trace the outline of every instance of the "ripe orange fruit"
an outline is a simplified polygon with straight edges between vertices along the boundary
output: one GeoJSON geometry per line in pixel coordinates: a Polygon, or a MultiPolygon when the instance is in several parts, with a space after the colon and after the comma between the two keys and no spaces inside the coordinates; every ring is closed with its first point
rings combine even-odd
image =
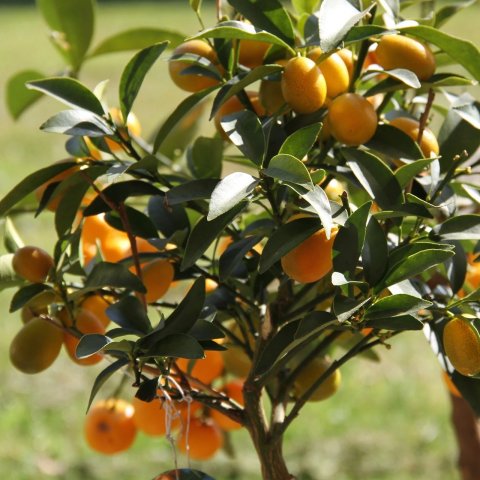
{"type": "Polygon", "coordinates": [[[89,447],[98,452],[105,454],[114,454],[128,449],[133,443],[135,439],[137,431],[133,418],[134,414],[134,407],[129,403],[121,399],[112,398],[96,402],[90,409],[85,418],[84,432],[87,443],[89,447]]]}
{"type": "MultiPolygon", "coordinates": [[[[243,392],[243,385],[244,381],[240,379],[236,379],[229,382],[222,387],[220,391],[224,393],[228,397],[234,400],[239,404],[243,406],[244,405],[243,392]]],[[[234,430],[242,428],[241,424],[233,420],[219,411],[212,408],[211,413],[211,417],[217,424],[222,430],[229,431],[234,430]]]]}
{"type": "MultiPolygon", "coordinates": [[[[396,117],[389,122],[389,124],[401,130],[409,136],[415,141],[417,142],[420,125],[418,121],[412,118],[406,117],[396,117]]],[[[419,146],[422,152],[425,157],[437,156],[439,153],[439,146],[436,138],[432,131],[426,127],[423,131],[421,141],[419,146]]]]}
{"type": "MultiPolygon", "coordinates": [[[[330,366],[330,362],[324,358],[316,358],[316,359],[303,368],[300,372],[295,381],[294,387],[294,391],[297,398],[302,396],[312,385],[330,366]]],[[[309,399],[309,401],[320,401],[328,398],[334,394],[339,388],[341,381],[341,375],[339,369],[336,369],[333,373],[328,376],[313,393],[309,399]]]]}
{"type": "Polygon", "coordinates": [[[325,188],[324,190],[327,196],[330,200],[339,201],[339,197],[343,194],[344,191],[346,191],[346,186],[341,182],[333,178],[328,184],[325,188]]]}
{"type": "MultiPolygon", "coordinates": [[[[260,104],[263,106],[267,115],[272,115],[281,113],[288,109],[285,98],[283,96],[280,80],[274,80],[262,79],[260,84],[259,93],[260,104]]],[[[284,67],[288,61],[287,59],[281,59],[274,62],[284,67]]]]}
{"type": "Polygon", "coordinates": [[[442,378],[444,382],[445,385],[450,393],[456,397],[461,398],[462,396],[460,392],[449,375],[444,371],[442,371],[442,378]]]}
{"type": "Polygon", "coordinates": [[[47,280],[48,275],[50,271],[54,266],[53,258],[45,251],[38,247],[30,246],[26,246],[18,249],[14,254],[12,260],[12,266],[16,274],[26,280],[33,283],[42,283],[47,280]]]}
{"type": "MultiPolygon", "coordinates": [[[[193,65],[191,63],[180,60],[169,60],[169,73],[172,80],[177,86],[183,90],[190,92],[196,92],[218,84],[218,80],[210,76],[194,73],[183,74],[182,71],[193,65]]],[[[215,50],[206,42],[202,40],[190,40],[183,43],[174,49],[172,56],[187,54],[192,54],[206,59],[215,65],[220,68],[217,56],[215,50]]]]}
{"type": "Polygon", "coordinates": [[[336,52],[342,59],[346,66],[349,74],[350,79],[351,79],[353,75],[354,61],[354,56],[352,51],[346,48],[343,48],[336,52]]]}
{"type": "Polygon", "coordinates": [[[142,265],[142,275],[143,283],[147,291],[145,296],[147,303],[152,303],[163,297],[170,287],[173,281],[175,272],[173,267],[169,260],[158,258],[142,265]]]}
{"type": "Polygon", "coordinates": [[[468,376],[473,376],[480,373],[480,336],[476,327],[470,322],[458,317],[456,317],[448,321],[444,328],[443,335],[443,345],[448,358],[456,370],[463,375],[468,376]]]}
{"type": "Polygon", "coordinates": [[[39,317],[34,317],[23,326],[12,340],[9,353],[12,364],[23,373],[32,374],[38,373],[50,367],[58,356],[60,352],[63,341],[63,335],[61,325],[55,325],[48,321],[39,317]]]}
{"type": "Polygon", "coordinates": [[[334,240],[338,232],[337,228],[332,229],[330,239],[326,238],[325,230],[322,228],[297,246],[281,258],[281,265],[284,272],[292,279],[300,283],[308,283],[318,281],[331,271],[333,266],[332,259],[332,252],[334,240]]]}
{"type": "Polygon", "coordinates": [[[374,136],[377,126],[377,115],[373,107],[365,97],[355,93],[344,93],[335,98],[329,105],[327,118],[329,127],[333,136],[340,142],[350,146],[357,146],[367,142],[374,136]]]}
{"type": "MultiPolygon", "coordinates": [[[[105,334],[105,328],[101,321],[92,313],[84,309],[79,309],[74,312],[75,318],[75,328],[83,335],[96,333],[101,334],[105,334]]],[[[103,359],[103,355],[99,353],[80,359],[76,357],[76,349],[80,340],[73,332],[65,331],[64,334],[64,342],[67,352],[72,360],[79,365],[92,365],[98,363],[103,359]]],[[[66,309],[65,309],[60,312],[59,316],[65,326],[69,327],[73,327],[73,322],[66,309]]]]}
{"type": "MultiPolygon", "coordinates": [[[[218,110],[214,117],[214,124],[217,131],[221,134],[223,138],[228,139],[228,137],[224,131],[220,123],[223,117],[246,109],[246,106],[241,102],[237,96],[233,96],[228,99],[218,110]]],[[[260,101],[258,92],[249,91],[245,91],[253,108],[257,116],[265,116],[265,110],[260,101]]]]}
{"type": "Polygon", "coordinates": [[[312,113],[320,109],[323,105],[325,101],[327,93],[327,84],[321,70],[317,66],[313,60],[305,57],[296,57],[289,60],[285,67],[281,81],[281,85],[283,96],[292,109],[297,113],[304,114],[312,113]]]}
{"type": "Polygon", "coordinates": [[[414,39],[401,35],[383,35],[375,51],[375,55],[378,62],[385,70],[389,70],[397,68],[402,68],[410,70],[415,73],[420,80],[426,80],[430,78],[435,71],[436,65],[435,58],[432,52],[428,46],[414,39]]]}
{"type": "MultiPolygon", "coordinates": [[[[49,186],[54,184],[59,183],[68,178],[80,169],[80,167],[75,165],[61,172],[40,186],[35,190],[35,195],[38,201],[41,200],[45,192],[49,186]]],[[[47,209],[54,212],[56,211],[61,201],[65,194],[65,191],[58,194],[55,192],[48,202],[46,206],[47,209]]],[[[57,163],[59,163],[71,161],[71,159],[67,159],[57,163]]]]}
{"type": "MultiPolygon", "coordinates": [[[[222,374],[224,368],[224,364],[221,352],[212,350],[207,352],[204,359],[193,360],[194,364],[190,374],[193,378],[200,380],[203,384],[210,384],[222,374]]],[[[189,372],[190,360],[182,358],[177,360],[177,365],[183,372],[189,372]]]]}
{"type": "Polygon", "coordinates": [[[262,64],[265,55],[271,44],[264,42],[253,40],[244,39],[239,41],[239,63],[247,67],[252,69],[262,64]]]}
{"type": "Polygon", "coordinates": [[[312,49],[307,56],[314,61],[320,69],[325,79],[327,87],[327,95],[329,98],[333,98],[348,90],[350,79],[349,73],[347,67],[341,57],[337,53],[333,53],[323,60],[319,62],[318,61],[323,52],[319,47],[312,49]]]}
{"type": "Polygon", "coordinates": [[[205,460],[214,456],[216,452],[222,448],[224,440],[223,435],[220,429],[213,420],[209,419],[192,418],[189,425],[188,438],[186,428],[182,432],[178,440],[178,449],[186,454],[187,451],[191,458],[197,460],[205,460]]]}
{"type": "Polygon", "coordinates": [[[39,316],[43,314],[47,314],[49,310],[45,307],[39,308],[33,308],[28,305],[24,305],[26,306],[22,307],[20,315],[21,315],[21,319],[23,324],[27,323],[34,318],[39,316]]]}
{"type": "MultiPolygon", "coordinates": [[[[166,434],[167,429],[166,412],[160,399],[156,398],[149,402],[143,401],[136,397],[133,397],[132,404],[135,409],[133,419],[137,429],[150,436],[161,436],[166,434]]],[[[171,423],[171,428],[174,429],[180,427],[180,422],[178,418],[174,418],[171,423]]]]}
{"type": "Polygon", "coordinates": [[[95,316],[103,325],[106,328],[110,322],[110,319],[106,313],[106,309],[111,305],[104,297],[98,294],[93,294],[86,297],[80,304],[81,309],[89,312],[95,316]]]}

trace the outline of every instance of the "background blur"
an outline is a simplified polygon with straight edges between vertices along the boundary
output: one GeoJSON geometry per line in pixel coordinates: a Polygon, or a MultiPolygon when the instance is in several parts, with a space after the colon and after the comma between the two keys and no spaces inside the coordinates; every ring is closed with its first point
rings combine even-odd
{"type": "MultiPolygon", "coordinates": [[[[343,386],[332,399],[306,408],[287,435],[285,450],[290,467],[303,480],[389,479],[394,480],[451,480],[456,478],[456,447],[449,421],[450,408],[437,363],[421,332],[403,334],[391,343],[391,349],[378,349],[382,363],[360,360],[343,368],[343,386]]],[[[19,315],[7,313],[12,290],[0,292],[0,479],[5,480],[60,479],[71,480],[150,479],[160,472],[173,468],[173,455],[166,440],[147,438],[140,433],[132,450],[114,457],[105,457],[88,450],[83,440],[82,423],[91,384],[102,365],[85,369],[71,363],[63,353],[51,369],[36,376],[27,376],[14,370],[8,359],[9,343],[21,325],[19,315]]],[[[4,102],[0,103],[0,197],[32,170],[66,157],[63,145],[66,137],[39,132],[38,125],[60,109],[60,104],[45,98],[33,107],[16,124],[7,114],[4,102]]],[[[31,1],[0,0],[0,27],[3,40],[0,44],[0,91],[4,91],[7,79],[16,71],[32,68],[51,74],[63,68],[61,59],[49,42],[47,28],[31,1]]],[[[200,28],[186,1],[158,1],[149,3],[103,1],[98,4],[96,30],[93,45],[110,35],[128,28],[147,26],[167,27],[191,35],[200,28]]],[[[165,54],[148,75],[134,108],[148,137],[184,95],[169,81],[165,54]]],[[[198,466],[219,479],[259,479],[256,457],[244,431],[231,436],[236,453],[233,459],[222,453],[209,465],[198,466]]],[[[122,69],[134,52],[102,56],[88,61],[81,74],[81,81],[90,87],[105,79],[109,79],[107,98],[111,106],[116,105],[116,92],[122,69]]],[[[18,226],[27,243],[33,243],[51,251],[52,214],[46,211],[36,221],[29,215],[19,219],[18,226]]],[[[445,25],[445,31],[479,43],[480,6],[478,2],[445,25]]],[[[210,3],[205,3],[205,25],[213,24],[214,13],[210,3]]],[[[114,390],[117,380],[111,380],[103,390],[104,396],[114,390]]],[[[185,466],[186,459],[180,457],[180,466],[185,466]]],[[[125,397],[134,394],[126,389],[125,397]]]]}

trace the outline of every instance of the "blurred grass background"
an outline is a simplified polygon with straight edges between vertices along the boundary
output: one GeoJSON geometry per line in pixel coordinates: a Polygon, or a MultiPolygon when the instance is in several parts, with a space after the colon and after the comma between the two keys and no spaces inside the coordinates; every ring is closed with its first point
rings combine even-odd
{"type": "MultiPolygon", "coordinates": [[[[285,453],[291,469],[302,480],[353,479],[388,480],[451,480],[456,478],[456,447],[449,419],[449,402],[440,377],[440,370],[422,333],[406,333],[393,341],[390,349],[379,350],[383,362],[377,364],[362,359],[343,368],[343,386],[333,398],[306,408],[286,436],[285,453]]],[[[0,479],[5,480],[62,479],[66,480],[149,479],[162,471],[173,468],[173,455],[166,440],[148,438],[140,434],[131,450],[115,457],[105,457],[88,450],[82,436],[83,416],[92,382],[102,365],[85,369],[71,363],[64,353],[53,367],[44,373],[30,377],[17,372],[11,367],[8,357],[9,343],[20,326],[19,315],[8,313],[8,304],[13,290],[0,292],[0,479]]],[[[65,157],[63,136],[41,133],[37,127],[50,115],[59,110],[59,103],[44,98],[15,124],[8,115],[4,103],[0,103],[0,159],[1,163],[0,192],[2,196],[18,181],[33,170],[65,157]]],[[[59,71],[64,64],[49,43],[47,28],[33,6],[0,6],[0,24],[4,41],[0,43],[0,88],[3,93],[8,77],[21,69],[34,68],[49,74],[59,71]]],[[[188,35],[198,30],[198,24],[186,1],[162,2],[103,3],[99,4],[94,44],[111,34],[138,26],[161,26],[179,30],[188,35]]],[[[134,108],[147,136],[185,95],[173,86],[167,74],[165,55],[150,72],[134,108]]],[[[222,453],[207,465],[197,465],[219,479],[259,480],[256,456],[244,431],[231,435],[236,454],[233,459],[222,453]]],[[[87,61],[80,79],[91,88],[101,80],[110,79],[107,98],[112,106],[116,104],[116,91],[122,68],[133,54],[118,53],[87,61]]],[[[51,250],[52,215],[47,212],[35,221],[31,215],[19,219],[18,225],[25,240],[51,250]]],[[[471,40],[478,45],[480,6],[478,2],[446,25],[445,30],[471,40]]],[[[212,8],[207,4],[205,10],[205,24],[212,25],[214,16],[212,8]]],[[[114,390],[117,381],[111,381],[103,390],[104,395],[114,390]]],[[[185,466],[185,458],[179,458],[180,465],[185,466]]]]}

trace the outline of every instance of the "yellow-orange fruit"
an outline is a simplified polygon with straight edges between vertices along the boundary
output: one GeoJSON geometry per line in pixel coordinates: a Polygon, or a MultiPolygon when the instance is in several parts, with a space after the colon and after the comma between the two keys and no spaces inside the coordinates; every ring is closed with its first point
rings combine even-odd
{"type": "Polygon", "coordinates": [[[325,79],[327,87],[327,95],[329,98],[333,98],[348,90],[350,79],[349,73],[347,67],[341,57],[335,52],[319,62],[318,61],[323,52],[318,46],[309,52],[308,57],[314,61],[320,69],[325,79]]]}
{"type": "Polygon", "coordinates": [[[60,352],[63,341],[63,335],[60,323],[58,326],[53,324],[49,321],[39,317],[35,317],[28,321],[19,331],[12,341],[10,347],[10,359],[13,365],[23,373],[32,374],[38,373],[50,367],[58,356],[60,352]]]}
{"type": "Polygon", "coordinates": [[[112,399],[101,400],[95,403],[90,409],[86,416],[84,426],[84,433],[86,441],[90,448],[100,453],[107,454],[114,454],[128,449],[133,443],[135,439],[137,431],[133,418],[134,414],[134,407],[129,403],[121,399],[110,398],[112,399]]]}
{"type": "Polygon", "coordinates": [[[334,240],[338,232],[337,228],[332,229],[330,238],[327,239],[325,230],[322,228],[301,243],[281,258],[281,263],[283,271],[292,279],[300,283],[308,283],[318,281],[331,271],[333,266],[332,257],[332,252],[334,240]]]}
{"type": "Polygon", "coordinates": [[[367,142],[374,136],[377,126],[377,115],[373,107],[365,97],[355,93],[344,93],[335,98],[329,105],[327,118],[329,127],[333,136],[340,142],[350,146],[357,146],[367,142]]]}
{"type": "Polygon", "coordinates": [[[222,448],[224,442],[223,435],[220,429],[213,420],[209,419],[192,418],[190,422],[187,436],[186,427],[182,432],[178,441],[178,447],[181,452],[186,453],[188,449],[189,457],[196,460],[205,460],[214,456],[216,452],[222,448]]]}
{"type": "Polygon", "coordinates": [[[283,96],[292,109],[297,113],[304,114],[312,113],[318,110],[324,105],[327,94],[327,85],[324,76],[313,60],[305,57],[296,57],[289,60],[285,67],[281,81],[281,85],[283,96]]]}
{"type": "MultiPolygon", "coordinates": [[[[294,391],[297,398],[302,397],[313,384],[331,365],[329,361],[324,358],[317,358],[302,369],[296,379],[294,385],[294,391]]],[[[309,401],[320,401],[328,398],[334,394],[339,388],[341,381],[340,369],[337,369],[332,373],[317,387],[309,398],[309,401]]]]}
{"type": "Polygon", "coordinates": [[[38,247],[30,246],[26,246],[18,249],[14,254],[12,261],[12,266],[16,274],[26,280],[33,283],[42,283],[47,279],[49,272],[54,266],[53,258],[45,251],[38,247]]]}
{"type": "MultiPolygon", "coordinates": [[[[235,401],[242,406],[244,405],[243,392],[243,385],[244,381],[240,379],[236,379],[225,384],[220,390],[220,392],[224,393],[226,396],[235,401]]],[[[212,418],[222,430],[229,431],[239,429],[243,426],[242,425],[219,411],[212,408],[211,415],[212,418]]]]}
{"type": "Polygon", "coordinates": [[[330,200],[333,200],[338,202],[340,200],[339,198],[343,193],[346,189],[346,186],[341,182],[333,178],[328,184],[325,188],[324,190],[327,196],[330,200]]]}
{"type": "MultiPolygon", "coordinates": [[[[161,436],[166,434],[167,430],[167,423],[166,412],[160,400],[156,398],[149,402],[143,401],[136,397],[133,397],[132,404],[135,410],[133,419],[137,429],[150,436],[161,436]]],[[[179,428],[180,422],[178,418],[172,420],[171,425],[171,429],[179,428]]]]}
{"type": "Polygon", "coordinates": [[[152,303],[163,297],[170,287],[174,278],[174,268],[168,260],[160,258],[161,259],[156,259],[144,264],[142,267],[142,277],[143,283],[147,291],[145,295],[147,303],[152,303]]]}
{"type": "Polygon", "coordinates": [[[34,318],[39,316],[43,314],[47,314],[49,312],[48,311],[46,307],[39,308],[39,309],[35,308],[35,309],[27,305],[25,305],[21,310],[21,319],[23,324],[25,324],[34,318]]]}
{"type": "MultiPolygon", "coordinates": [[[[409,136],[415,141],[417,142],[420,125],[417,120],[407,117],[396,117],[389,122],[389,124],[401,130],[409,136]]],[[[438,142],[434,134],[429,128],[425,127],[423,131],[421,140],[419,145],[422,152],[425,157],[437,156],[439,153],[439,147],[438,142]]]]}
{"type": "Polygon", "coordinates": [[[80,308],[91,313],[102,323],[104,327],[107,327],[110,322],[110,319],[106,313],[106,309],[111,305],[105,298],[98,294],[94,294],[86,297],[80,304],[80,308]]]}
{"type": "Polygon", "coordinates": [[[189,371],[190,364],[190,360],[182,358],[177,360],[177,364],[180,369],[185,372],[189,372],[193,378],[200,380],[203,384],[210,384],[222,374],[224,368],[224,364],[221,352],[212,350],[207,352],[205,358],[191,361],[193,362],[193,367],[190,372],[189,371]]]}
{"type": "Polygon", "coordinates": [[[427,80],[434,74],[436,66],[435,58],[432,52],[428,46],[414,39],[401,35],[383,35],[375,51],[375,56],[379,64],[386,70],[401,68],[408,69],[415,73],[420,80],[427,80]]]}
{"type": "MultiPolygon", "coordinates": [[[[82,335],[89,334],[105,334],[105,327],[99,319],[92,313],[84,309],[79,309],[74,312],[75,318],[75,327],[82,335]]],[[[103,359],[103,355],[99,353],[80,359],[76,357],[76,349],[80,340],[73,332],[65,331],[64,334],[64,341],[65,347],[71,359],[76,363],[80,365],[92,365],[98,363],[103,359]]],[[[63,323],[68,327],[73,327],[73,322],[65,308],[59,315],[63,323]]]]}
{"type": "Polygon", "coordinates": [[[249,40],[245,39],[239,41],[239,63],[250,68],[254,68],[262,64],[265,55],[271,44],[255,40],[249,40]]]}
{"type": "MultiPolygon", "coordinates": [[[[288,110],[288,106],[282,92],[281,84],[280,80],[274,80],[262,79],[260,84],[259,93],[259,97],[261,104],[265,109],[266,115],[272,115],[282,113],[288,110]]],[[[281,59],[274,62],[284,67],[288,61],[287,59],[281,59]]]]}
{"type": "Polygon", "coordinates": [[[342,48],[344,49],[341,49],[336,52],[341,58],[345,64],[347,68],[349,75],[350,79],[351,79],[353,75],[354,61],[354,56],[352,51],[346,48],[342,48]]]}
{"type": "Polygon", "coordinates": [[[448,358],[456,370],[463,375],[469,376],[473,376],[480,373],[480,334],[472,323],[461,318],[456,317],[448,321],[444,328],[443,335],[443,345],[448,358]]]}
{"type": "MultiPolygon", "coordinates": [[[[193,64],[187,61],[177,60],[174,59],[169,61],[169,71],[172,81],[180,88],[189,92],[196,92],[218,84],[218,80],[210,76],[193,73],[182,74],[182,72],[193,64]]],[[[205,58],[215,65],[219,64],[215,50],[206,42],[202,40],[190,40],[183,43],[174,49],[172,56],[190,54],[205,58]]]]}
{"type": "MultiPolygon", "coordinates": [[[[228,137],[224,131],[220,123],[223,117],[240,111],[246,109],[246,106],[241,102],[237,96],[233,96],[228,99],[219,109],[214,117],[214,124],[218,132],[226,139],[228,139],[228,137]]],[[[260,101],[258,92],[246,91],[249,100],[257,116],[265,116],[265,110],[260,101]]]]}
{"type": "MultiPolygon", "coordinates": [[[[126,122],[120,109],[115,107],[109,110],[109,112],[120,136],[125,139],[132,137],[137,137],[141,135],[141,125],[139,119],[133,112],[129,112],[126,122]]],[[[122,150],[122,146],[117,142],[111,138],[105,137],[105,141],[112,152],[117,152],[122,150]]]]}
{"type": "Polygon", "coordinates": [[[451,394],[456,397],[461,398],[462,396],[460,392],[456,386],[448,373],[444,371],[442,371],[442,378],[446,387],[451,394]]]}

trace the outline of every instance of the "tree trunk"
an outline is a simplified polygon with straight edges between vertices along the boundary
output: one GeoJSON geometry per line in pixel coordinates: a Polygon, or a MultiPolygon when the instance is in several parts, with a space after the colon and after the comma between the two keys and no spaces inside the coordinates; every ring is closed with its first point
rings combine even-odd
{"type": "Polygon", "coordinates": [[[450,394],[452,409],[451,418],[457,440],[459,450],[458,465],[461,475],[462,480],[480,480],[480,426],[477,419],[468,403],[462,398],[450,394]]]}

